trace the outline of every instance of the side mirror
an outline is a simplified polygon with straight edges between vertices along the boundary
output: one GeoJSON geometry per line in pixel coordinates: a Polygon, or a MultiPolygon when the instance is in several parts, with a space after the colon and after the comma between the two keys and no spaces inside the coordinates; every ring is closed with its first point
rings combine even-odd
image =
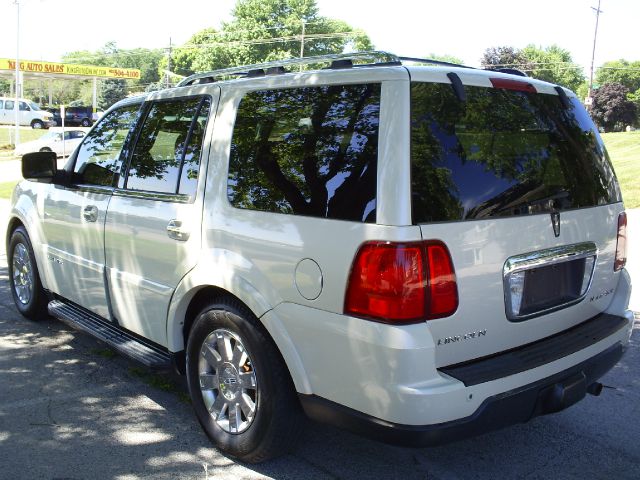
{"type": "Polygon", "coordinates": [[[22,158],[22,175],[25,179],[37,181],[44,183],[53,183],[55,177],[57,172],[57,155],[53,152],[33,152],[24,155],[22,158]]]}

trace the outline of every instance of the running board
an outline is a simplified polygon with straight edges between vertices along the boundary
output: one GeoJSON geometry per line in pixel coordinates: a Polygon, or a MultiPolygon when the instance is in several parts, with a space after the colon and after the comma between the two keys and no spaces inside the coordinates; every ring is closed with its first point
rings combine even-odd
{"type": "Polygon", "coordinates": [[[48,305],[49,314],[75,329],[83,331],[104,342],[119,352],[149,367],[157,369],[167,369],[172,367],[172,359],[170,354],[157,347],[138,338],[95,314],[75,305],[58,300],[53,300],[48,305]]]}

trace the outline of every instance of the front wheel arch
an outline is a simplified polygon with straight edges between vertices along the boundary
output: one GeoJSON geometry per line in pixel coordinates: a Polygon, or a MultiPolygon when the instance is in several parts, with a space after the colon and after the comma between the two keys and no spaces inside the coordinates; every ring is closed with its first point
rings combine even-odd
{"type": "Polygon", "coordinates": [[[35,254],[29,234],[24,226],[19,225],[12,229],[7,248],[7,258],[10,288],[15,307],[22,315],[32,320],[37,320],[46,316],[48,300],[46,291],[43,287],[40,277],[40,273],[35,254]]]}

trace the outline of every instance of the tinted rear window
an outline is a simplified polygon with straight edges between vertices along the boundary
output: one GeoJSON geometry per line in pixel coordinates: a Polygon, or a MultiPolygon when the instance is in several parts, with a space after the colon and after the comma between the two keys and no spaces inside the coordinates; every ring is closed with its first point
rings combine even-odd
{"type": "Polygon", "coordinates": [[[414,223],[463,220],[522,215],[603,205],[621,201],[619,188],[603,143],[589,116],[577,100],[572,98],[570,108],[564,108],[558,96],[488,88],[465,86],[467,101],[459,101],[449,84],[425,83],[411,83],[411,136],[412,206],[414,223]]]}

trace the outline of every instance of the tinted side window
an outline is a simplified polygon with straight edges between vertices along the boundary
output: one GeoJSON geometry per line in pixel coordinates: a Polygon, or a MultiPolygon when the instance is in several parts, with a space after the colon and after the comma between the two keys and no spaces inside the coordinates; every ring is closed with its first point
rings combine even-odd
{"type": "Polygon", "coordinates": [[[6,102],[5,100],[5,109],[8,110],[13,110],[14,108],[15,102],[11,100],[7,100],[6,102]]]}
{"type": "Polygon", "coordinates": [[[380,84],[328,86],[252,92],[246,95],[240,103],[232,140],[228,184],[228,197],[232,205],[241,208],[355,221],[375,221],[377,177],[377,151],[380,101],[380,84]]]}
{"type": "Polygon", "coordinates": [[[191,131],[190,136],[187,140],[183,155],[183,162],[182,166],[178,193],[194,196],[196,192],[197,183],[202,147],[206,125],[210,109],[211,101],[208,97],[204,99],[199,111],[198,117],[196,118],[191,131]]]}
{"type": "Polygon", "coordinates": [[[184,170],[184,193],[190,194],[195,192],[195,186],[205,123],[208,115],[208,99],[198,97],[185,99],[157,102],[153,103],[149,109],[133,152],[131,163],[127,179],[126,188],[134,190],[142,190],[163,193],[177,193],[179,185],[183,186],[180,180],[183,160],[187,163],[184,170]],[[203,100],[207,100],[207,105],[200,110],[203,100]],[[203,112],[198,116],[199,111],[203,112]]]}
{"type": "Polygon", "coordinates": [[[117,170],[122,149],[128,134],[137,117],[140,105],[136,104],[114,110],[105,116],[85,138],[78,153],[74,169],[77,183],[111,186],[114,174],[117,170]]]}

